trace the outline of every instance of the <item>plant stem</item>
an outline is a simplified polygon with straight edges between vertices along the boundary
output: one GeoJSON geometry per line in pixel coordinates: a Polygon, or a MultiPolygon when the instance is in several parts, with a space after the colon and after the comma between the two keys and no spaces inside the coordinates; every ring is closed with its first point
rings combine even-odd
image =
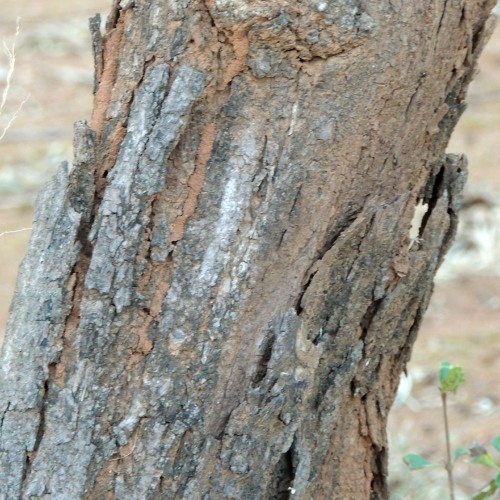
{"type": "Polygon", "coordinates": [[[453,464],[451,455],[450,438],[448,421],[447,410],[447,395],[445,391],[441,391],[441,396],[442,402],[444,423],[445,429],[445,433],[447,453],[447,457],[445,467],[447,472],[450,494],[450,499],[455,500],[454,491],[453,471],[452,470],[453,464]]]}

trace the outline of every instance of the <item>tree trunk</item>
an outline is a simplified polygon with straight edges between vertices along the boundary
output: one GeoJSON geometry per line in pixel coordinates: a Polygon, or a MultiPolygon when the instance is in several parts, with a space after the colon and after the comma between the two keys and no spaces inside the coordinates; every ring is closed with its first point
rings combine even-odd
{"type": "Polygon", "coordinates": [[[0,397],[0,498],[235,499],[354,499],[387,497],[387,415],[431,293],[433,277],[453,237],[466,169],[464,157],[443,155],[448,138],[464,106],[465,92],[491,24],[486,22],[494,0],[361,1],[277,2],[230,0],[115,0],[102,38],[97,17],[91,21],[96,68],[95,103],[91,125],[79,121],[75,127],[75,159],[71,169],[65,163],[38,199],[32,241],[20,271],[3,351],[0,397]],[[428,205],[416,239],[409,239],[410,224],[418,202],[428,205]]]}

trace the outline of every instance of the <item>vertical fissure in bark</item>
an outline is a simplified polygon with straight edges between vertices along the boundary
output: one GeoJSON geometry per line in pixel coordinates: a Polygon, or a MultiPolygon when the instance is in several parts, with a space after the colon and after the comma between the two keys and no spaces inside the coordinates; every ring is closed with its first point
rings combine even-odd
{"type": "Polygon", "coordinates": [[[435,45],[434,50],[436,50],[439,42],[440,34],[442,28],[444,24],[444,20],[447,13],[448,1],[449,0],[444,0],[444,3],[443,3],[441,16],[437,27],[437,32],[435,38],[435,45]]]}
{"type": "Polygon", "coordinates": [[[443,163],[436,174],[431,176],[425,188],[425,192],[420,198],[423,202],[429,206],[422,219],[419,231],[421,235],[425,230],[425,228],[442,194],[444,187],[445,172],[446,168],[443,163]]]}
{"type": "Polygon", "coordinates": [[[437,174],[431,176],[427,184],[421,199],[428,204],[428,209],[422,220],[421,229],[421,233],[425,232],[425,228],[433,216],[434,211],[441,202],[442,198],[446,197],[446,208],[447,220],[445,221],[442,241],[438,258],[440,264],[452,242],[455,235],[458,223],[458,213],[461,203],[462,196],[461,193],[467,177],[467,162],[465,157],[454,155],[446,155],[443,160],[437,174]]]}
{"type": "MultiPolygon", "coordinates": [[[[474,62],[471,58],[471,56],[481,50],[481,49],[484,44],[488,40],[492,30],[493,30],[496,23],[497,17],[496,15],[492,16],[484,22],[479,22],[476,20],[471,39],[470,44],[470,49],[468,53],[469,65],[472,69],[474,66],[474,62]]],[[[472,75],[468,78],[471,79],[472,75]]]]}
{"type": "Polygon", "coordinates": [[[253,384],[256,386],[265,378],[268,372],[268,365],[271,359],[273,350],[273,346],[276,340],[276,334],[273,329],[268,329],[266,336],[262,342],[262,346],[257,354],[257,362],[254,375],[253,376],[253,384]]]}
{"type": "Polygon", "coordinates": [[[360,324],[361,334],[359,339],[365,344],[370,327],[377,313],[383,302],[382,298],[378,299],[374,299],[369,305],[365,313],[361,319],[360,324]]]}
{"type": "Polygon", "coordinates": [[[106,34],[113,30],[113,28],[117,25],[120,14],[122,10],[120,5],[123,0],[113,0],[110,9],[110,11],[106,19],[105,28],[106,34]]]}
{"type": "Polygon", "coordinates": [[[57,363],[50,363],[48,367],[48,376],[43,385],[39,413],[39,422],[34,444],[32,449],[25,452],[25,464],[23,474],[21,492],[25,489],[33,463],[36,457],[46,429],[46,415],[49,398],[50,385],[55,378],[55,374],[57,363]]]}
{"type": "Polygon", "coordinates": [[[332,227],[331,234],[327,235],[327,237],[323,247],[319,249],[317,260],[322,260],[325,254],[332,249],[339,238],[352,226],[363,211],[363,207],[359,206],[360,207],[347,207],[346,213],[341,216],[340,220],[336,218],[332,220],[331,227],[332,227]]]}
{"type": "MultiPolygon", "coordinates": [[[[413,106],[417,101],[417,99],[425,83],[425,79],[428,75],[426,71],[422,71],[418,77],[418,81],[417,82],[416,87],[409,100],[404,113],[406,119],[410,119],[410,111],[413,111],[413,106]]],[[[397,164],[397,159],[393,157],[393,164],[397,164]]]]}
{"type": "Polygon", "coordinates": [[[204,10],[208,16],[212,27],[217,29],[217,24],[215,19],[212,14],[211,9],[211,7],[213,7],[214,0],[202,0],[202,3],[204,10]]]}
{"type": "Polygon", "coordinates": [[[3,427],[5,416],[10,409],[11,403],[12,402],[8,401],[6,406],[4,410],[2,411],[0,419],[0,435],[1,435],[3,427]]]}
{"type": "Polygon", "coordinates": [[[74,139],[73,143],[74,155],[73,167],[69,174],[69,187],[67,196],[68,206],[78,212],[81,216],[76,234],[76,241],[80,244],[79,254],[69,276],[67,287],[70,298],[71,307],[63,322],[61,330],[62,350],[59,358],[49,371],[49,380],[62,385],[64,384],[64,372],[67,366],[69,356],[74,356],[74,337],[80,321],[80,309],[84,291],[84,282],[92,257],[93,247],[89,239],[89,234],[95,218],[95,168],[97,146],[95,133],[84,120],[74,124],[74,139]]]}
{"type": "MultiPolygon", "coordinates": [[[[382,500],[388,497],[387,474],[388,448],[380,443],[377,435],[370,435],[370,454],[371,458],[370,469],[371,473],[370,492],[370,498],[373,500],[382,500]]],[[[376,399],[375,403],[377,407],[377,413],[376,417],[377,421],[374,425],[381,426],[386,417],[378,408],[380,394],[376,399]]],[[[399,380],[399,371],[396,375],[396,380],[399,380]]]]}
{"type": "Polygon", "coordinates": [[[266,495],[269,500],[286,500],[295,498],[293,486],[295,477],[296,465],[296,437],[294,437],[288,450],[284,451],[281,455],[275,466],[275,468],[271,475],[272,481],[266,495]]]}
{"type": "Polygon", "coordinates": [[[40,422],[38,430],[32,452],[32,456],[30,458],[30,462],[33,462],[34,458],[35,458],[41,443],[45,430],[46,423],[46,419],[47,403],[49,399],[50,384],[54,378],[56,366],[56,363],[50,363],[48,369],[49,367],[49,374],[48,378],[44,383],[41,405],[40,406],[40,422]]]}
{"type": "MultiPolygon", "coordinates": [[[[372,324],[383,303],[383,298],[377,299],[373,299],[359,323],[359,335],[358,342],[362,342],[363,348],[363,352],[360,367],[356,376],[353,380],[351,386],[351,391],[353,395],[359,395],[363,398],[370,385],[370,384],[364,371],[375,374],[378,368],[380,361],[373,354],[372,350],[369,345],[374,341],[369,335],[372,324]]],[[[373,336],[379,332],[374,331],[373,336]]]]}
{"type": "Polygon", "coordinates": [[[301,303],[303,298],[312,282],[314,278],[314,277],[318,271],[314,270],[309,276],[306,283],[304,285],[301,290],[299,294],[296,302],[294,308],[298,316],[300,316],[303,310],[302,304],[301,303]]]}
{"type": "MultiPolygon", "coordinates": [[[[359,216],[363,212],[363,208],[359,207],[353,211],[351,211],[340,221],[332,221],[332,233],[329,237],[327,234],[327,240],[321,248],[317,252],[316,256],[309,267],[304,274],[307,278],[305,283],[301,288],[296,302],[294,308],[297,314],[298,315],[302,314],[303,308],[301,303],[308,289],[313,281],[315,276],[321,268],[321,264],[326,254],[334,249],[336,243],[353,225],[357,221],[359,216]]],[[[328,317],[325,322],[325,326],[328,322],[328,317]]],[[[319,334],[314,338],[319,339],[319,334]]]]}

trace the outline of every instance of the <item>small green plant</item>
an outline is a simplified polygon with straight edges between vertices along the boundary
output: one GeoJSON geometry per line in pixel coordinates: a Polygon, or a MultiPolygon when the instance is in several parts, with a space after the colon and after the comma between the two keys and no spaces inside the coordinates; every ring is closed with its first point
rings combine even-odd
{"type": "MultiPolygon", "coordinates": [[[[500,463],[494,459],[483,445],[479,444],[475,444],[470,448],[460,447],[451,452],[450,437],[448,418],[447,398],[450,393],[456,394],[459,386],[465,382],[465,375],[463,369],[459,366],[453,365],[446,361],[441,363],[439,371],[439,388],[441,396],[445,434],[446,448],[446,458],[444,462],[444,467],[447,473],[450,496],[451,500],[455,499],[454,487],[453,468],[454,463],[462,457],[467,457],[468,462],[490,468],[495,471],[495,477],[476,494],[472,498],[472,500],[481,500],[490,498],[498,491],[500,491],[500,463]]],[[[427,467],[441,465],[430,461],[418,454],[406,454],[403,459],[407,466],[412,470],[420,470],[427,467]]],[[[496,451],[500,452],[500,434],[492,440],[491,445],[496,451]]]]}

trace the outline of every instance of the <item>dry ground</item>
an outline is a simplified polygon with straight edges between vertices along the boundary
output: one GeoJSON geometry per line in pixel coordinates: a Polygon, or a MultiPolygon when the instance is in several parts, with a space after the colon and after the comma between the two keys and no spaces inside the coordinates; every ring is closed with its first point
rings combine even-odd
{"type": "MultiPolygon", "coordinates": [[[[401,457],[412,450],[433,458],[442,457],[444,446],[435,373],[440,360],[447,359],[466,368],[468,382],[453,402],[450,412],[454,445],[467,444],[474,440],[487,441],[500,432],[500,283],[497,264],[477,272],[452,273],[454,279],[438,282],[433,300],[415,348],[409,370],[413,383],[412,390],[401,405],[392,412],[390,428],[391,442],[391,480],[394,499],[446,499],[446,481],[444,472],[436,469],[411,474],[402,466],[401,457]]],[[[111,0],[88,0],[84,3],[49,0],[30,2],[26,0],[3,0],[0,22],[0,39],[11,43],[17,17],[21,17],[22,31],[17,44],[17,62],[7,114],[15,112],[19,102],[30,96],[0,147],[0,233],[30,227],[33,198],[41,183],[51,174],[62,159],[71,157],[72,122],[90,116],[92,101],[92,65],[86,19],[98,11],[106,13],[111,0]]],[[[449,150],[453,152],[466,152],[470,161],[470,185],[476,188],[484,186],[500,201],[500,29],[497,29],[481,60],[481,70],[469,93],[469,107],[452,139],[449,150]]],[[[7,312],[18,266],[29,237],[29,230],[0,236],[0,339],[4,331],[7,312]]],[[[460,466],[458,472],[461,498],[483,484],[486,477],[477,477],[465,466],[460,466]]],[[[0,57],[0,86],[5,83],[7,59],[0,57]]]]}

